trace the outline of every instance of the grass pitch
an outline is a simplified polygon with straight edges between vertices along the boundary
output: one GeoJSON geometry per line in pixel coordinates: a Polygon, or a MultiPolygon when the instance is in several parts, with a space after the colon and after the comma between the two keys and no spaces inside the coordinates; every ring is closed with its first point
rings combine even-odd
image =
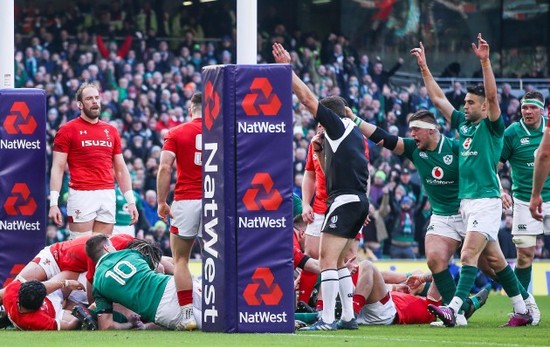
{"type": "Polygon", "coordinates": [[[358,331],[308,332],[299,332],[295,334],[227,334],[195,332],[155,331],[101,331],[25,332],[10,330],[0,330],[0,345],[5,347],[18,346],[56,347],[63,346],[109,347],[114,346],[137,347],[181,346],[187,343],[191,346],[283,346],[287,347],[300,346],[330,347],[339,346],[434,346],[438,347],[451,346],[494,346],[498,347],[529,346],[550,346],[550,296],[540,296],[536,297],[542,316],[541,324],[536,327],[503,328],[499,326],[507,322],[507,315],[512,309],[507,297],[492,292],[486,305],[472,316],[467,327],[453,328],[436,328],[425,325],[393,326],[361,326],[358,331]]]}

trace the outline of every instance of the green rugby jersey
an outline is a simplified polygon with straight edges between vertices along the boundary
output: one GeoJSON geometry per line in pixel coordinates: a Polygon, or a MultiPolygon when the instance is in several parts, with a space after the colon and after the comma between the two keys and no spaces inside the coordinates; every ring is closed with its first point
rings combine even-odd
{"type": "MultiPolygon", "coordinates": [[[[512,179],[513,183],[512,188],[513,196],[518,199],[526,202],[530,201],[533,181],[533,177],[535,153],[538,148],[543,136],[546,124],[546,120],[542,117],[542,122],[538,129],[533,129],[526,126],[523,120],[510,125],[505,131],[504,136],[504,144],[500,159],[502,162],[509,161],[512,169],[512,179]]],[[[550,175],[544,183],[542,194],[543,201],[550,201],[550,175]]]]}
{"type": "Polygon", "coordinates": [[[119,303],[137,313],[145,320],[155,322],[155,315],[164,292],[167,283],[171,276],[166,275],[154,272],[151,268],[150,264],[138,251],[132,250],[122,250],[106,254],[101,258],[96,266],[96,270],[93,283],[93,294],[95,298],[98,313],[106,312],[111,313],[113,309],[113,302],[119,303]]]}
{"type": "MultiPolygon", "coordinates": [[[[130,214],[128,211],[128,205],[124,196],[118,187],[114,190],[116,191],[116,216],[115,214],[116,225],[121,225],[126,226],[130,225],[132,219],[130,214]]],[[[136,202],[136,206],[140,206],[137,204],[141,204],[141,199],[138,193],[133,191],[136,202]]]]}
{"type": "Polygon", "coordinates": [[[458,196],[459,188],[459,179],[458,160],[457,156],[458,150],[458,143],[442,135],[438,145],[433,151],[427,150],[422,151],[418,149],[413,139],[409,138],[403,138],[404,146],[404,155],[414,163],[420,177],[422,184],[430,202],[432,210],[435,215],[446,216],[458,214],[460,203],[458,196]]]}
{"type": "Polygon", "coordinates": [[[465,120],[465,113],[454,110],[451,117],[451,128],[458,130],[459,136],[459,198],[463,199],[500,198],[500,189],[497,174],[497,167],[503,145],[503,136],[505,128],[503,119],[500,116],[497,121],[491,122],[488,117],[483,119],[476,124],[465,120]]]}

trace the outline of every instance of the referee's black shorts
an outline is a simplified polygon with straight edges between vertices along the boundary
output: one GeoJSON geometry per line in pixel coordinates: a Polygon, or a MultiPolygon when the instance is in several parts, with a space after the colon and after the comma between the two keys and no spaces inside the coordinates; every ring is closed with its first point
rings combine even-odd
{"type": "Polygon", "coordinates": [[[348,239],[354,239],[361,228],[368,214],[369,208],[368,200],[365,194],[342,194],[334,198],[333,202],[329,205],[322,228],[321,227],[322,232],[328,233],[348,239]]]}

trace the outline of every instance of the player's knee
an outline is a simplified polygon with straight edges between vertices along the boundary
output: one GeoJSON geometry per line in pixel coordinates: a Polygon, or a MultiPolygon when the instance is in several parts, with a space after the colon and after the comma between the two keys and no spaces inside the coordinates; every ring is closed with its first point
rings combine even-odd
{"type": "Polygon", "coordinates": [[[445,257],[443,254],[436,252],[426,253],[427,260],[427,264],[429,268],[432,273],[437,273],[442,271],[448,267],[449,261],[449,257],[445,257]]]}

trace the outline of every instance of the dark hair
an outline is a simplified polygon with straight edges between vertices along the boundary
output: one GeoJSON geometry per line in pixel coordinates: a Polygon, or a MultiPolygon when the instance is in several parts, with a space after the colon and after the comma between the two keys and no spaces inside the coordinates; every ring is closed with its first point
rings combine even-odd
{"type": "Polygon", "coordinates": [[[19,305],[24,308],[30,310],[35,311],[39,309],[43,304],[44,299],[47,294],[45,285],[41,282],[36,280],[32,280],[26,282],[22,284],[18,292],[19,300],[19,305]]]}
{"type": "Polygon", "coordinates": [[[473,86],[471,86],[467,87],[467,93],[470,93],[484,98],[485,96],[485,90],[483,85],[481,84],[473,86]]]}
{"type": "Polygon", "coordinates": [[[98,84],[94,82],[85,82],[81,84],[76,93],[76,100],[82,102],[82,93],[85,88],[94,88],[100,91],[100,88],[98,84]]]}
{"type": "Polygon", "coordinates": [[[190,107],[193,114],[193,116],[197,116],[198,117],[202,116],[202,94],[201,92],[197,92],[192,96],[190,101],[191,103],[190,107]]]}
{"type": "Polygon", "coordinates": [[[535,91],[529,91],[531,92],[526,92],[524,96],[521,99],[521,101],[528,99],[536,99],[540,101],[544,104],[545,100],[544,101],[544,97],[541,92],[535,91]]]}
{"type": "Polygon", "coordinates": [[[320,102],[320,103],[334,112],[340,117],[344,117],[346,113],[345,108],[347,105],[345,99],[340,96],[328,96],[330,97],[323,98],[320,102]]]}
{"type": "Polygon", "coordinates": [[[96,264],[99,259],[105,252],[103,248],[108,241],[108,236],[104,234],[99,234],[91,237],[86,243],[86,253],[96,264]]]}
{"type": "Polygon", "coordinates": [[[409,117],[409,123],[412,121],[416,120],[420,120],[433,124],[438,125],[438,123],[436,119],[434,114],[432,112],[425,110],[420,110],[415,113],[409,117]]]}
{"type": "Polygon", "coordinates": [[[127,249],[135,250],[142,254],[145,258],[149,260],[153,270],[156,269],[162,257],[162,251],[160,247],[145,240],[135,239],[129,243],[127,249]]]}

